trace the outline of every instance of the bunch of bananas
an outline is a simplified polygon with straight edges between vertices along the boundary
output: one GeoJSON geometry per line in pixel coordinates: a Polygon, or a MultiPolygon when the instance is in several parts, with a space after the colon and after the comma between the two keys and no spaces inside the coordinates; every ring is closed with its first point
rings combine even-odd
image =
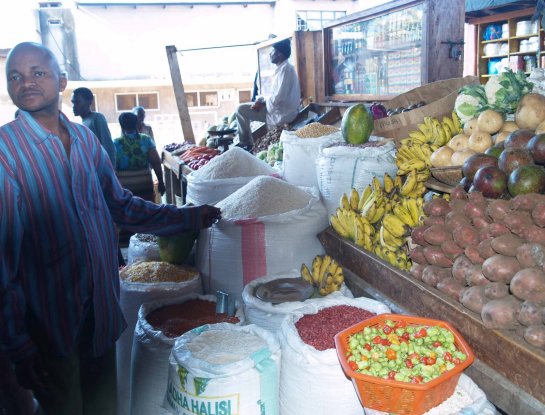
{"type": "Polygon", "coordinates": [[[313,285],[321,296],[325,296],[339,290],[344,280],[343,268],[332,258],[328,255],[317,255],[313,260],[311,267],[312,271],[303,263],[300,271],[302,279],[313,285]]]}
{"type": "Polygon", "coordinates": [[[463,132],[462,124],[455,111],[452,111],[452,118],[445,116],[441,122],[436,118],[428,117],[424,117],[424,122],[418,125],[418,130],[409,132],[409,137],[400,140],[401,144],[397,150],[396,161],[398,169],[398,175],[403,175],[408,174],[411,170],[416,170],[420,181],[426,181],[429,177],[429,169],[431,166],[430,158],[432,153],[438,148],[447,144],[452,137],[463,132]]]}

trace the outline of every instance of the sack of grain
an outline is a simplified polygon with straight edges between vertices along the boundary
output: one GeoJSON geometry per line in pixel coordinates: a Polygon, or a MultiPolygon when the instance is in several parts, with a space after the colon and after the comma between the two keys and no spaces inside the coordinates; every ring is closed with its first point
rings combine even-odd
{"type": "MultiPolygon", "coordinates": [[[[220,315],[220,320],[211,315],[208,306],[205,311],[200,304],[210,302],[214,305],[211,309],[215,312],[216,296],[192,294],[188,294],[180,297],[154,301],[142,304],[138,313],[138,319],[134,332],[134,340],[132,350],[132,358],[130,376],[130,415],[146,415],[163,413],[162,405],[167,386],[170,352],[181,332],[186,330],[182,327],[197,327],[211,321],[225,321],[226,315],[220,315]],[[177,314],[171,312],[165,313],[169,308],[174,311],[174,307],[180,310],[177,314]]],[[[240,322],[236,324],[246,324],[241,304],[236,304],[236,312],[235,317],[240,322]]]]}
{"type": "Polygon", "coordinates": [[[187,190],[186,201],[195,205],[208,204],[213,205],[225,198],[252,180],[254,177],[262,175],[273,175],[277,172],[266,163],[240,147],[233,147],[222,154],[213,158],[205,165],[199,169],[187,175],[187,190]]]}
{"type": "Polygon", "coordinates": [[[332,414],[361,415],[363,410],[351,381],[345,375],[340,365],[334,345],[334,331],[344,329],[366,318],[359,315],[373,313],[377,314],[388,313],[390,308],[379,302],[365,297],[355,298],[338,297],[336,298],[326,298],[306,305],[288,315],[282,323],[279,336],[282,350],[282,367],[280,383],[280,411],[282,415],[328,415],[332,414]],[[326,321],[312,320],[307,317],[320,316],[319,312],[332,314],[322,316],[326,321]],[[311,338],[316,347],[306,343],[301,336],[309,342],[311,338]],[[338,317],[333,317],[333,311],[339,311],[338,317]],[[335,327],[341,322],[347,327],[335,327]],[[301,319],[307,316],[306,321],[301,319]]]}
{"type": "MultiPolygon", "coordinates": [[[[255,290],[262,284],[281,278],[300,278],[300,272],[297,270],[292,270],[275,274],[256,279],[245,286],[242,293],[242,298],[246,320],[251,324],[255,324],[276,334],[279,330],[284,319],[288,315],[306,305],[315,301],[319,301],[327,297],[317,298],[312,298],[305,301],[292,301],[279,304],[274,304],[262,300],[255,296],[255,290]]],[[[353,298],[352,293],[344,283],[340,290],[329,295],[327,298],[339,296],[344,296],[349,298],[353,298]]]]}
{"type": "Polygon", "coordinates": [[[158,237],[154,235],[138,233],[130,237],[128,251],[127,266],[137,262],[154,261],[160,261],[160,256],[158,242],[158,237]]]}
{"type": "Polygon", "coordinates": [[[134,331],[138,317],[138,310],[143,303],[169,298],[177,297],[192,293],[202,294],[202,278],[196,269],[185,266],[172,265],[162,262],[138,262],[127,266],[120,273],[120,305],[128,326],[116,343],[117,376],[118,394],[118,415],[128,414],[130,397],[129,382],[129,377],[131,362],[131,354],[134,331]]]}
{"type": "Polygon", "coordinates": [[[329,226],[325,208],[320,199],[317,189],[296,187],[280,179],[261,175],[216,205],[222,209],[222,220],[211,228],[201,231],[197,241],[196,264],[203,277],[205,293],[214,293],[219,290],[234,294],[240,298],[244,286],[256,278],[300,267],[303,262],[310,263],[315,256],[325,252],[316,235],[329,226]]]}
{"type": "Polygon", "coordinates": [[[282,177],[288,182],[299,186],[318,187],[318,181],[316,167],[316,160],[319,154],[319,150],[321,146],[336,142],[343,141],[342,133],[338,128],[318,123],[312,123],[294,132],[284,130],[280,138],[284,149],[283,154],[282,177]]]}
{"type": "Polygon", "coordinates": [[[334,214],[343,193],[348,193],[353,186],[359,191],[372,182],[373,177],[377,177],[382,181],[385,172],[395,177],[397,170],[395,162],[395,145],[392,140],[388,140],[383,145],[362,147],[354,146],[324,146],[320,149],[320,153],[316,160],[318,186],[329,215],[334,214]]]}
{"type": "Polygon", "coordinates": [[[254,325],[238,326],[226,323],[202,326],[179,337],[171,353],[167,389],[165,399],[165,407],[174,413],[183,415],[208,414],[279,415],[278,398],[280,363],[280,345],[271,333],[254,325]]]}

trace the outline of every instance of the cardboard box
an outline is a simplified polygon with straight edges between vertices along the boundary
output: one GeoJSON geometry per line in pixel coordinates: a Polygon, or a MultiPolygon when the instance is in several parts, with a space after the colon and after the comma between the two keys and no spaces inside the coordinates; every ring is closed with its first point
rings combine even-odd
{"type": "Polygon", "coordinates": [[[462,86],[479,83],[478,77],[472,76],[467,76],[462,78],[456,78],[438,81],[413,89],[392,99],[384,104],[388,109],[401,107],[405,107],[422,102],[427,103],[424,106],[402,113],[396,115],[375,120],[374,125],[373,135],[397,139],[402,139],[407,137],[409,132],[418,129],[417,125],[423,122],[425,116],[434,117],[440,119],[444,116],[450,116],[454,108],[455,101],[458,95],[458,91],[462,86]]]}

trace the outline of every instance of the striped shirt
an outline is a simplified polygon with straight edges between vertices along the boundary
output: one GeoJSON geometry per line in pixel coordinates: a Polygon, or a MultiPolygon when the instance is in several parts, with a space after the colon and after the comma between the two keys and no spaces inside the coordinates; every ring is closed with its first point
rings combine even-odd
{"type": "Polygon", "coordinates": [[[36,347],[27,328],[27,322],[32,318],[49,340],[53,353],[59,356],[67,356],[74,350],[85,312],[91,304],[94,311],[95,328],[92,349],[97,357],[111,348],[126,326],[119,304],[119,283],[117,253],[117,234],[114,222],[131,231],[167,235],[195,228],[200,221],[198,208],[179,209],[172,205],[157,205],[136,197],[121,187],[107,154],[91,131],[83,125],[71,123],[62,112],[60,116],[70,135],[71,149],[68,157],[59,138],[39,125],[27,112],[21,110],[18,118],[0,128],[0,344],[14,362],[35,352],[36,347]]]}

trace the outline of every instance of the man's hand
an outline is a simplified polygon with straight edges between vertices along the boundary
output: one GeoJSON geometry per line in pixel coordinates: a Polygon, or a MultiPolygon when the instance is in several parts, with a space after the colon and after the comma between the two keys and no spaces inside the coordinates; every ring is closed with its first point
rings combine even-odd
{"type": "Polygon", "coordinates": [[[195,206],[189,205],[191,206],[185,206],[181,209],[199,209],[199,222],[195,224],[195,230],[199,230],[210,227],[221,220],[221,212],[219,208],[213,206],[207,205],[195,206]]]}
{"type": "Polygon", "coordinates": [[[251,109],[257,112],[261,111],[266,105],[264,101],[258,100],[251,106],[251,109]]]}

